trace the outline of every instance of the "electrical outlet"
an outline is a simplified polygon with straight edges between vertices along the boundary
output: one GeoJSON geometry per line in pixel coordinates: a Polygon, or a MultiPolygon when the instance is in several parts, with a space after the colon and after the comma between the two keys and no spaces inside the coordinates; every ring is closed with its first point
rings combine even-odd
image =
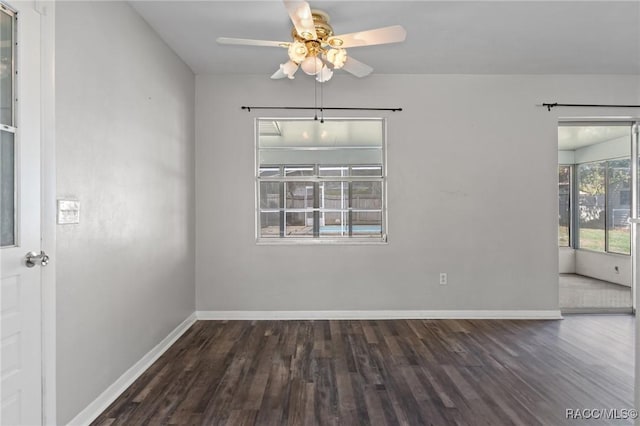
{"type": "Polygon", "coordinates": [[[440,273],[440,276],[439,281],[440,285],[447,285],[448,281],[447,273],[440,273]]]}

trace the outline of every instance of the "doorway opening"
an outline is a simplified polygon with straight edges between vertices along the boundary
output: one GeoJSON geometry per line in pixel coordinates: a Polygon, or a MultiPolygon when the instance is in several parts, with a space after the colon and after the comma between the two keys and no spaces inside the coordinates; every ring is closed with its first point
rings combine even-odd
{"type": "Polygon", "coordinates": [[[560,122],[558,129],[558,196],[559,296],[560,308],[563,313],[633,313],[633,257],[635,245],[630,219],[636,203],[632,176],[635,172],[632,166],[632,121],[613,121],[609,122],[560,122]]]}

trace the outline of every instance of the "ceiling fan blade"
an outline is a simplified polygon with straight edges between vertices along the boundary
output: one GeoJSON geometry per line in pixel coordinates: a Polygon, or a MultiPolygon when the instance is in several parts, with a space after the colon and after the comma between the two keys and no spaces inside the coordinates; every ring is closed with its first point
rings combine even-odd
{"type": "Polygon", "coordinates": [[[313,18],[309,4],[305,1],[299,0],[282,0],[294,25],[298,34],[303,38],[307,40],[313,40],[317,39],[313,18]]]}
{"type": "Polygon", "coordinates": [[[348,48],[355,47],[376,45],[401,42],[406,39],[406,31],[401,25],[391,26],[359,32],[333,36],[328,39],[329,44],[334,47],[348,48]],[[339,43],[336,39],[341,40],[342,44],[339,43]]]}
{"type": "Polygon", "coordinates": [[[289,42],[275,41],[263,40],[245,39],[222,37],[220,37],[215,40],[220,44],[235,45],[263,46],[266,47],[277,47],[288,48],[290,43],[289,42]]]}
{"type": "Polygon", "coordinates": [[[344,64],[341,69],[346,71],[357,77],[361,78],[366,76],[370,74],[374,69],[368,65],[361,62],[355,59],[350,56],[348,56],[344,64]]]}

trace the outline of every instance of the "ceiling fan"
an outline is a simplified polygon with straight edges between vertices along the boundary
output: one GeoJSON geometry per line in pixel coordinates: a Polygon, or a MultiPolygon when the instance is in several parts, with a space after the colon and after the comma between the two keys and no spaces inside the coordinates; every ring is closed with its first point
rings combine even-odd
{"type": "Polygon", "coordinates": [[[307,74],[316,76],[316,80],[322,83],[328,81],[333,75],[333,70],[342,69],[357,77],[365,77],[371,73],[374,69],[346,54],[348,48],[403,42],[406,37],[406,30],[399,25],[340,35],[334,35],[333,29],[329,23],[329,15],[321,10],[312,10],[306,1],[298,0],[282,0],[295,27],[291,31],[292,41],[276,41],[245,39],[221,37],[216,40],[219,44],[275,47],[286,48],[289,56],[289,61],[281,65],[271,78],[278,79],[286,77],[293,80],[295,72],[300,68],[307,74]]]}

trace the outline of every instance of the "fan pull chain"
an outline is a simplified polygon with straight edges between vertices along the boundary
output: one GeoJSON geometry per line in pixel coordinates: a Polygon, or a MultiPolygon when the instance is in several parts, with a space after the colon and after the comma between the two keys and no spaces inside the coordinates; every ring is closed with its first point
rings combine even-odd
{"type": "Polygon", "coordinates": [[[324,123],[324,118],[323,99],[323,90],[324,84],[321,84],[320,87],[320,107],[321,117],[320,122],[323,123],[324,123]]]}
{"type": "Polygon", "coordinates": [[[318,80],[314,79],[314,120],[316,121],[318,120],[318,116],[317,111],[318,111],[317,94],[317,81],[318,80]]]}

